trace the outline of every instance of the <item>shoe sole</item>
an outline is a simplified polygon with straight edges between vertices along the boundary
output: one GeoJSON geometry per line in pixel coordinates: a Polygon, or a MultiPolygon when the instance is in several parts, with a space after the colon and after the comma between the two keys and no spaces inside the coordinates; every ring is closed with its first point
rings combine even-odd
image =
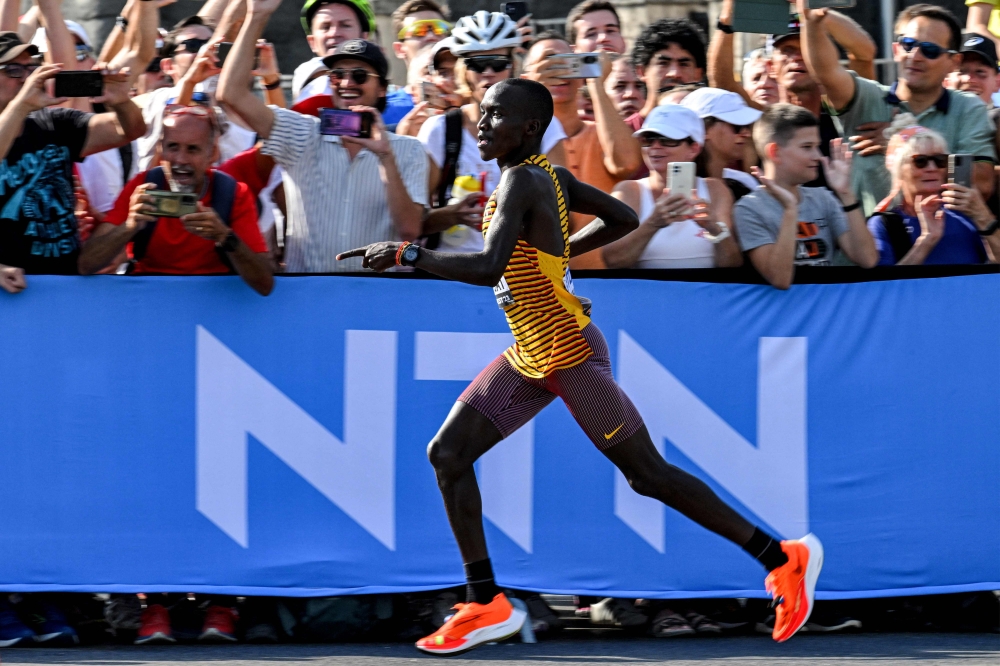
{"type": "Polygon", "coordinates": [[[137,638],[134,642],[135,645],[142,645],[161,642],[166,643],[176,643],[176,639],[162,632],[157,632],[147,637],[137,638]]]}
{"type": "Polygon", "coordinates": [[[13,647],[24,641],[37,641],[37,638],[34,636],[25,636],[23,637],[19,637],[15,639],[4,640],[0,640],[0,648],[13,647]]]}
{"type": "Polygon", "coordinates": [[[806,613],[795,628],[786,636],[776,639],[779,642],[787,641],[805,626],[813,610],[816,584],[824,563],[824,552],[822,544],[816,536],[811,533],[804,537],[799,541],[806,546],[809,552],[809,559],[807,563],[803,582],[807,603],[806,613]]]}
{"type": "Polygon", "coordinates": [[[514,607],[509,618],[502,622],[472,631],[467,635],[465,644],[458,648],[444,649],[427,648],[416,644],[417,649],[428,654],[445,655],[454,656],[471,650],[485,643],[494,642],[500,642],[517,634],[520,630],[527,617],[527,613],[514,607]]]}
{"type": "Polygon", "coordinates": [[[199,637],[198,641],[209,642],[236,642],[237,638],[233,635],[227,634],[215,628],[210,628],[202,633],[199,637]]]}
{"type": "Polygon", "coordinates": [[[843,631],[853,629],[860,630],[863,624],[858,620],[850,620],[836,625],[822,625],[814,623],[808,623],[800,630],[814,633],[829,633],[843,631]]]}

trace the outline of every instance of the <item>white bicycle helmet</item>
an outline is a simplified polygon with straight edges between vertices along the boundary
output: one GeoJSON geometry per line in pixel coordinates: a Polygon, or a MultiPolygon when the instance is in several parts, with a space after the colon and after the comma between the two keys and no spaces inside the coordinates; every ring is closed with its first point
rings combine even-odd
{"type": "Polygon", "coordinates": [[[503,13],[481,10],[470,16],[466,16],[459,19],[452,31],[451,37],[453,41],[451,52],[458,56],[496,49],[521,46],[521,38],[517,31],[516,23],[503,13]]]}

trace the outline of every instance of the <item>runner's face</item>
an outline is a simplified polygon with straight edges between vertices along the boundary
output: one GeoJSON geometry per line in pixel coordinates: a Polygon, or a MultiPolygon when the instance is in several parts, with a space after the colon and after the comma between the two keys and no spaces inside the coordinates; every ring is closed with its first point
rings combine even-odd
{"type": "Polygon", "coordinates": [[[488,92],[480,106],[482,114],[478,126],[477,145],[482,160],[491,160],[520,150],[525,143],[526,135],[526,123],[524,119],[514,114],[510,98],[517,91],[508,91],[506,95],[501,95],[494,92],[488,92]]]}
{"type": "Polygon", "coordinates": [[[601,51],[608,51],[616,53],[625,53],[626,45],[622,36],[618,19],[610,10],[600,10],[584,14],[574,22],[576,33],[575,51],[581,53],[601,51]]]}

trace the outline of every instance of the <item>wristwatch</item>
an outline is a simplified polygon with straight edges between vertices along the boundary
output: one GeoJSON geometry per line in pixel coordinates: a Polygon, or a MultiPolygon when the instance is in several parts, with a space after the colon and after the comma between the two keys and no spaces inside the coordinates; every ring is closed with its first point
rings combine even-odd
{"type": "Polygon", "coordinates": [[[401,254],[399,264],[403,266],[414,266],[420,256],[420,246],[411,243],[407,245],[401,254]]]}
{"type": "Polygon", "coordinates": [[[706,232],[702,236],[711,243],[716,244],[730,237],[731,233],[726,223],[718,220],[716,223],[720,230],[719,234],[713,235],[706,232]]]}
{"type": "Polygon", "coordinates": [[[715,27],[722,32],[730,35],[734,34],[734,30],[730,24],[726,24],[718,21],[715,27]]]}
{"type": "Polygon", "coordinates": [[[1000,219],[996,219],[985,229],[979,230],[978,232],[980,236],[985,237],[991,236],[999,230],[1000,230],[1000,219]]]}
{"type": "Polygon", "coordinates": [[[234,252],[239,247],[239,239],[231,230],[222,243],[217,244],[219,248],[228,253],[234,252]]]}

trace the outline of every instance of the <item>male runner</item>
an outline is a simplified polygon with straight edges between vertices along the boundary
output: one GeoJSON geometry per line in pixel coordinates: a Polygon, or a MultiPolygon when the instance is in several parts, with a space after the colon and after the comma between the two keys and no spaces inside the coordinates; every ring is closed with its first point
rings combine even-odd
{"type": "Polygon", "coordinates": [[[786,641],[806,622],[812,609],[815,586],[823,561],[823,548],[815,536],[779,543],[722,502],[705,483],[666,462],[656,450],[638,412],[613,379],[607,345],[568,281],[568,259],[612,242],[638,227],[638,219],[628,206],[577,179],[564,167],[553,168],[539,151],[541,138],[554,113],[552,98],[544,86],[525,79],[507,79],[492,86],[483,101],[477,143],[483,160],[497,159],[503,173],[498,188],[489,199],[484,215],[485,250],[467,254],[439,253],[407,243],[381,242],[341,254],[337,259],[364,256],[364,266],[382,272],[398,264],[415,266],[440,276],[482,286],[493,286],[497,302],[504,309],[516,343],[488,366],[460,397],[427,450],[464,563],[467,577],[467,603],[457,606],[457,613],[437,631],[415,645],[424,652],[450,655],[516,634],[526,615],[512,606],[495,583],[483,529],[481,499],[473,466],[476,460],[560,395],[589,438],[620,469],[635,492],[657,499],[710,530],[738,544],[770,571],[765,583],[776,604],[775,640],[786,641]],[[570,237],[567,230],[569,211],[596,216],[594,221],[570,237]]]}

